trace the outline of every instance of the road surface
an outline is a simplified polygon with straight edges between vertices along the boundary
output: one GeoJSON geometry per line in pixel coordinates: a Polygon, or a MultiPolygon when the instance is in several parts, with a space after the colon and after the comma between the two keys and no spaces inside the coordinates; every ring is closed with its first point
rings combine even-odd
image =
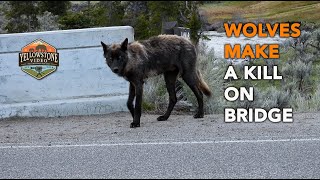
{"type": "Polygon", "coordinates": [[[207,115],[202,119],[193,119],[191,115],[172,115],[168,121],[162,122],[156,121],[157,115],[143,114],[141,120],[141,127],[134,129],[129,128],[131,120],[130,114],[126,112],[105,115],[64,117],[56,118],[19,118],[0,120],[0,178],[320,178],[320,113],[306,113],[294,114],[294,123],[225,123],[222,115],[207,115]]]}

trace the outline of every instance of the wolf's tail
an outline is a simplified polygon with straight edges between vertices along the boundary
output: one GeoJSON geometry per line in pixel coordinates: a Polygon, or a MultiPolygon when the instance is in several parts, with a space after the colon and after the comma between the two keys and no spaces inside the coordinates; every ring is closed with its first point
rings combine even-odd
{"type": "Polygon", "coordinates": [[[210,97],[212,93],[209,88],[207,84],[204,80],[199,70],[197,70],[197,74],[198,76],[199,82],[198,86],[200,89],[205,95],[210,97]]]}

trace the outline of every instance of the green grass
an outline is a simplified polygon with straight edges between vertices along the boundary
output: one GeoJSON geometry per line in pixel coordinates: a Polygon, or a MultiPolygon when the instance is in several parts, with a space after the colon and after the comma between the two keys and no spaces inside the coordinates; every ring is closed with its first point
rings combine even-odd
{"type": "Polygon", "coordinates": [[[250,1],[228,1],[224,2],[203,4],[200,8],[205,15],[207,16],[209,23],[213,23],[221,21],[232,20],[232,18],[239,15],[244,18],[248,20],[257,20],[261,19],[273,21],[302,21],[311,22],[315,23],[320,24],[320,1],[250,1]]]}
{"type": "MultiPolygon", "coordinates": [[[[26,69],[23,71],[25,71],[31,75],[34,75],[32,76],[37,77],[38,73],[38,72],[35,71],[30,69],[26,69]]],[[[44,75],[48,75],[47,74],[52,72],[54,70],[50,69],[47,69],[49,70],[46,70],[42,72],[41,73],[42,77],[44,75]]]]}
{"type": "Polygon", "coordinates": [[[142,109],[146,111],[152,111],[156,110],[155,104],[144,101],[142,101],[142,109]]]}

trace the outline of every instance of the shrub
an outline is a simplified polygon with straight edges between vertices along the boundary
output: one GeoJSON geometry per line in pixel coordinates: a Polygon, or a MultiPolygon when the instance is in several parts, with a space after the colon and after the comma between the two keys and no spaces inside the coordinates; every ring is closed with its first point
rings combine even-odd
{"type": "MultiPolygon", "coordinates": [[[[257,107],[266,109],[292,107],[296,112],[320,111],[320,87],[319,83],[320,71],[319,57],[312,46],[307,45],[312,42],[315,47],[317,44],[317,40],[320,36],[320,31],[315,30],[312,34],[304,32],[300,39],[290,39],[281,44],[281,59],[275,60],[274,59],[266,60],[262,59],[250,61],[250,65],[266,65],[270,68],[277,64],[279,74],[283,76],[283,80],[243,80],[243,66],[233,66],[239,78],[238,80],[224,80],[223,78],[229,65],[225,60],[216,58],[213,50],[208,50],[206,46],[200,43],[198,47],[198,56],[197,67],[201,72],[204,78],[212,92],[212,97],[207,99],[204,95],[204,103],[205,113],[223,113],[225,107],[238,108],[255,108],[257,107]],[[254,101],[243,101],[237,100],[233,102],[226,101],[224,97],[224,91],[228,86],[240,87],[238,86],[250,87],[254,87],[254,101]]],[[[158,111],[164,111],[168,103],[168,96],[162,76],[148,80],[146,84],[145,95],[146,93],[145,101],[149,103],[155,103],[155,106],[158,111]]],[[[190,88],[179,77],[179,80],[182,84],[182,93],[186,100],[192,104],[192,109],[196,109],[198,105],[196,98],[190,88]]]]}

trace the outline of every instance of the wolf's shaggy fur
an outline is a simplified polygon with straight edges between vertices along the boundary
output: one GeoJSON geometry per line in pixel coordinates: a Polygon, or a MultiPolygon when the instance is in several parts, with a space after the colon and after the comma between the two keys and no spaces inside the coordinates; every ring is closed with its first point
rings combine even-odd
{"type": "Polygon", "coordinates": [[[160,35],[143,41],[136,41],[128,44],[128,39],[126,39],[120,44],[114,44],[109,46],[101,42],[104,52],[104,56],[108,65],[112,71],[130,82],[129,95],[127,105],[133,117],[133,121],[130,127],[140,127],[141,108],[143,88],[144,79],[161,74],[164,74],[166,85],[169,95],[169,104],[166,112],[163,116],[157,117],[160,122],[168,119],[177,101],[175,89],[175,83],[179,74],[182,78],[195,94],[199,106],[195,118],[201,118],[204,116],[203,107],[203,93],[208,96],[210,96],[211,92],[201,75],[200,71],[196,69],[196,64],[197,56],[195,46],[187,39],[174,35],[160,35]],[[133,105],[134,98],[136,98],[135,107],[133,105]]]}

